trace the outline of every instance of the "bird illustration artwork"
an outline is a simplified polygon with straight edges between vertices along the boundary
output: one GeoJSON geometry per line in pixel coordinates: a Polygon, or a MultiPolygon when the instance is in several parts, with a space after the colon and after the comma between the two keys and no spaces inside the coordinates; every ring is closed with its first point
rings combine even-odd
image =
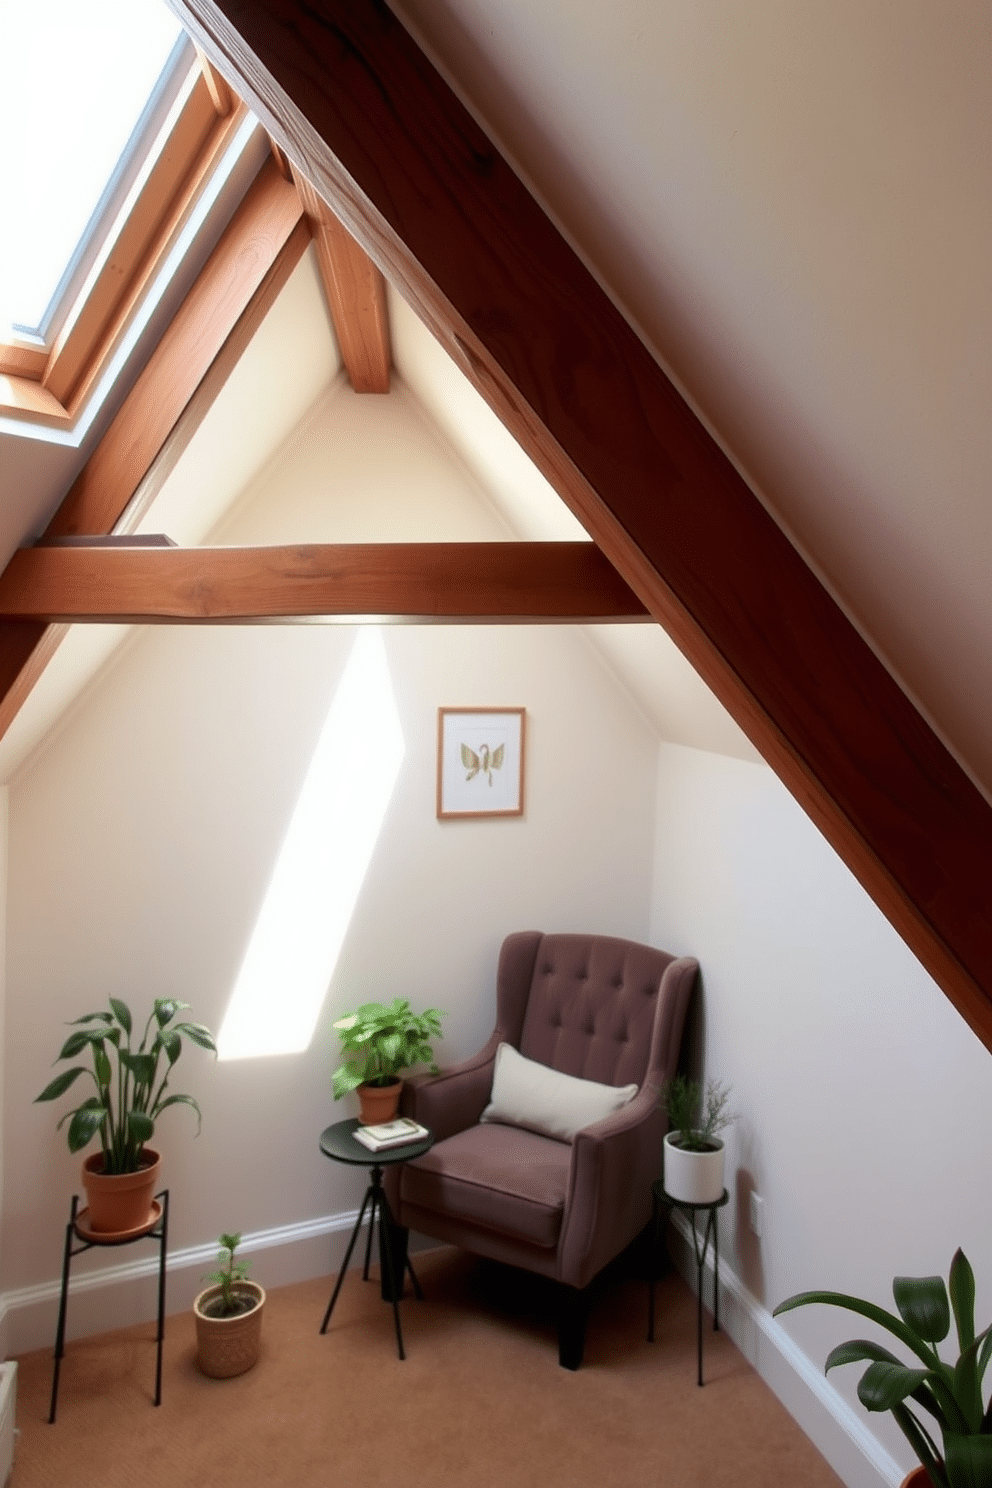
{"type": "Polygon", "coordinates": [[[481,744],[478,754],[467,744],[463,742],[460,747],[461,761],[467,772],[466,783],[479,775],[484,775],[490,787],[492,786],[492,771],[501,769],[504,761],[505,745],[501,744],[491,751],[488,744],[481,744]]]}

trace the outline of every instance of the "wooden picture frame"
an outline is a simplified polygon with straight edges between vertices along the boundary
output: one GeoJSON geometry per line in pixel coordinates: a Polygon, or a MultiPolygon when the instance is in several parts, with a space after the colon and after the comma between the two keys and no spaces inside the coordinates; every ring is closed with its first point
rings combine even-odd
{"type": "Polygon", "coordinates": [[[526,713],[525,708],[485,707],[442,708],[438,710],[437,784],[437,816],[439,820],[452,819],[522,816],[524,809],[524,776],[526,713]]]}

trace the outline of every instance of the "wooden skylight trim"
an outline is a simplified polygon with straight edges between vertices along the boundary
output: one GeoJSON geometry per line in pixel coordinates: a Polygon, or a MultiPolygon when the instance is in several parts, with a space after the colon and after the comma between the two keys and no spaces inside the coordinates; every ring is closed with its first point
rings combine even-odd
{"type": "Polygon", "coordinates": [[[49,350],[18,340],[0,346],[0,415],[60,427],[71,426],[120,342],[128,324],[248,112],[210,67],[210,78],[204,72],[205,58],[166,141],[114,239],[101,250],[98,262],[49,350]]]}
{"type": "MultiPolygon", "coordinates": [[[[273,160],[263,166],[151,358],[47,529],[45,538],[99,535],[131,531],[198,425],[237,360],[309,246],[309,232],[296,188],[282,177],[273,160]]],[[[6,731],[60,643],[65,625],[0,620],[0,738],[6,731]]]]}

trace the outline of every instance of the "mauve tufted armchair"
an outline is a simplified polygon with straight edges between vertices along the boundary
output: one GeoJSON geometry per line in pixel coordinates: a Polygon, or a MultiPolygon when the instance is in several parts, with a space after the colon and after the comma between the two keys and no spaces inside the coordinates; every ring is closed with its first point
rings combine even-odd
{"type": "Polygon", "coordinates": [[[502,945],[497,974],[497,1022],[489,1042],[474,1056],[437,1076],[412,1079],[405,1085],[403,1110],[431,1128],[436,1140],[430,1153],[387,1172],[387,1194],[402,1246],[409,1228],[468,1250],[555,1279],[561,1284],[559,1355],[562,1366],[577,1369],[583,1356],[588,1285],[643,1229],[651,1217],[651,1182],[660,1175],[662,1139],[668,1122],[658,1100],[661,1087],[675,1072],[688,1002],[699,969],[696,961],[614,937],[529,931],[510,935],[502,945]],[[491,1093],[498,1044],[509,1043],[526,1058],[572,1076],[614,1086],[637,1084],[637,1093],[627,1105],[579,1131],[569,1143],[518,1126],[479,1121],[491,1093]]]}

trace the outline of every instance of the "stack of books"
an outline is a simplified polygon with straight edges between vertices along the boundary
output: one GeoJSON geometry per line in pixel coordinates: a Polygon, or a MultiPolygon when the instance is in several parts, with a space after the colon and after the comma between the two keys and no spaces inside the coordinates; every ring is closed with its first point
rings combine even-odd
{"type": "Polygon", "coordinates": [[[358,1125],[353,1134],[355,1139],[370,1150],[376,1152],[420,1141],[429,1135],[428,1129],[409,1118],[398,1118],[391,1121],[369,1126],[358,1125]]]}

